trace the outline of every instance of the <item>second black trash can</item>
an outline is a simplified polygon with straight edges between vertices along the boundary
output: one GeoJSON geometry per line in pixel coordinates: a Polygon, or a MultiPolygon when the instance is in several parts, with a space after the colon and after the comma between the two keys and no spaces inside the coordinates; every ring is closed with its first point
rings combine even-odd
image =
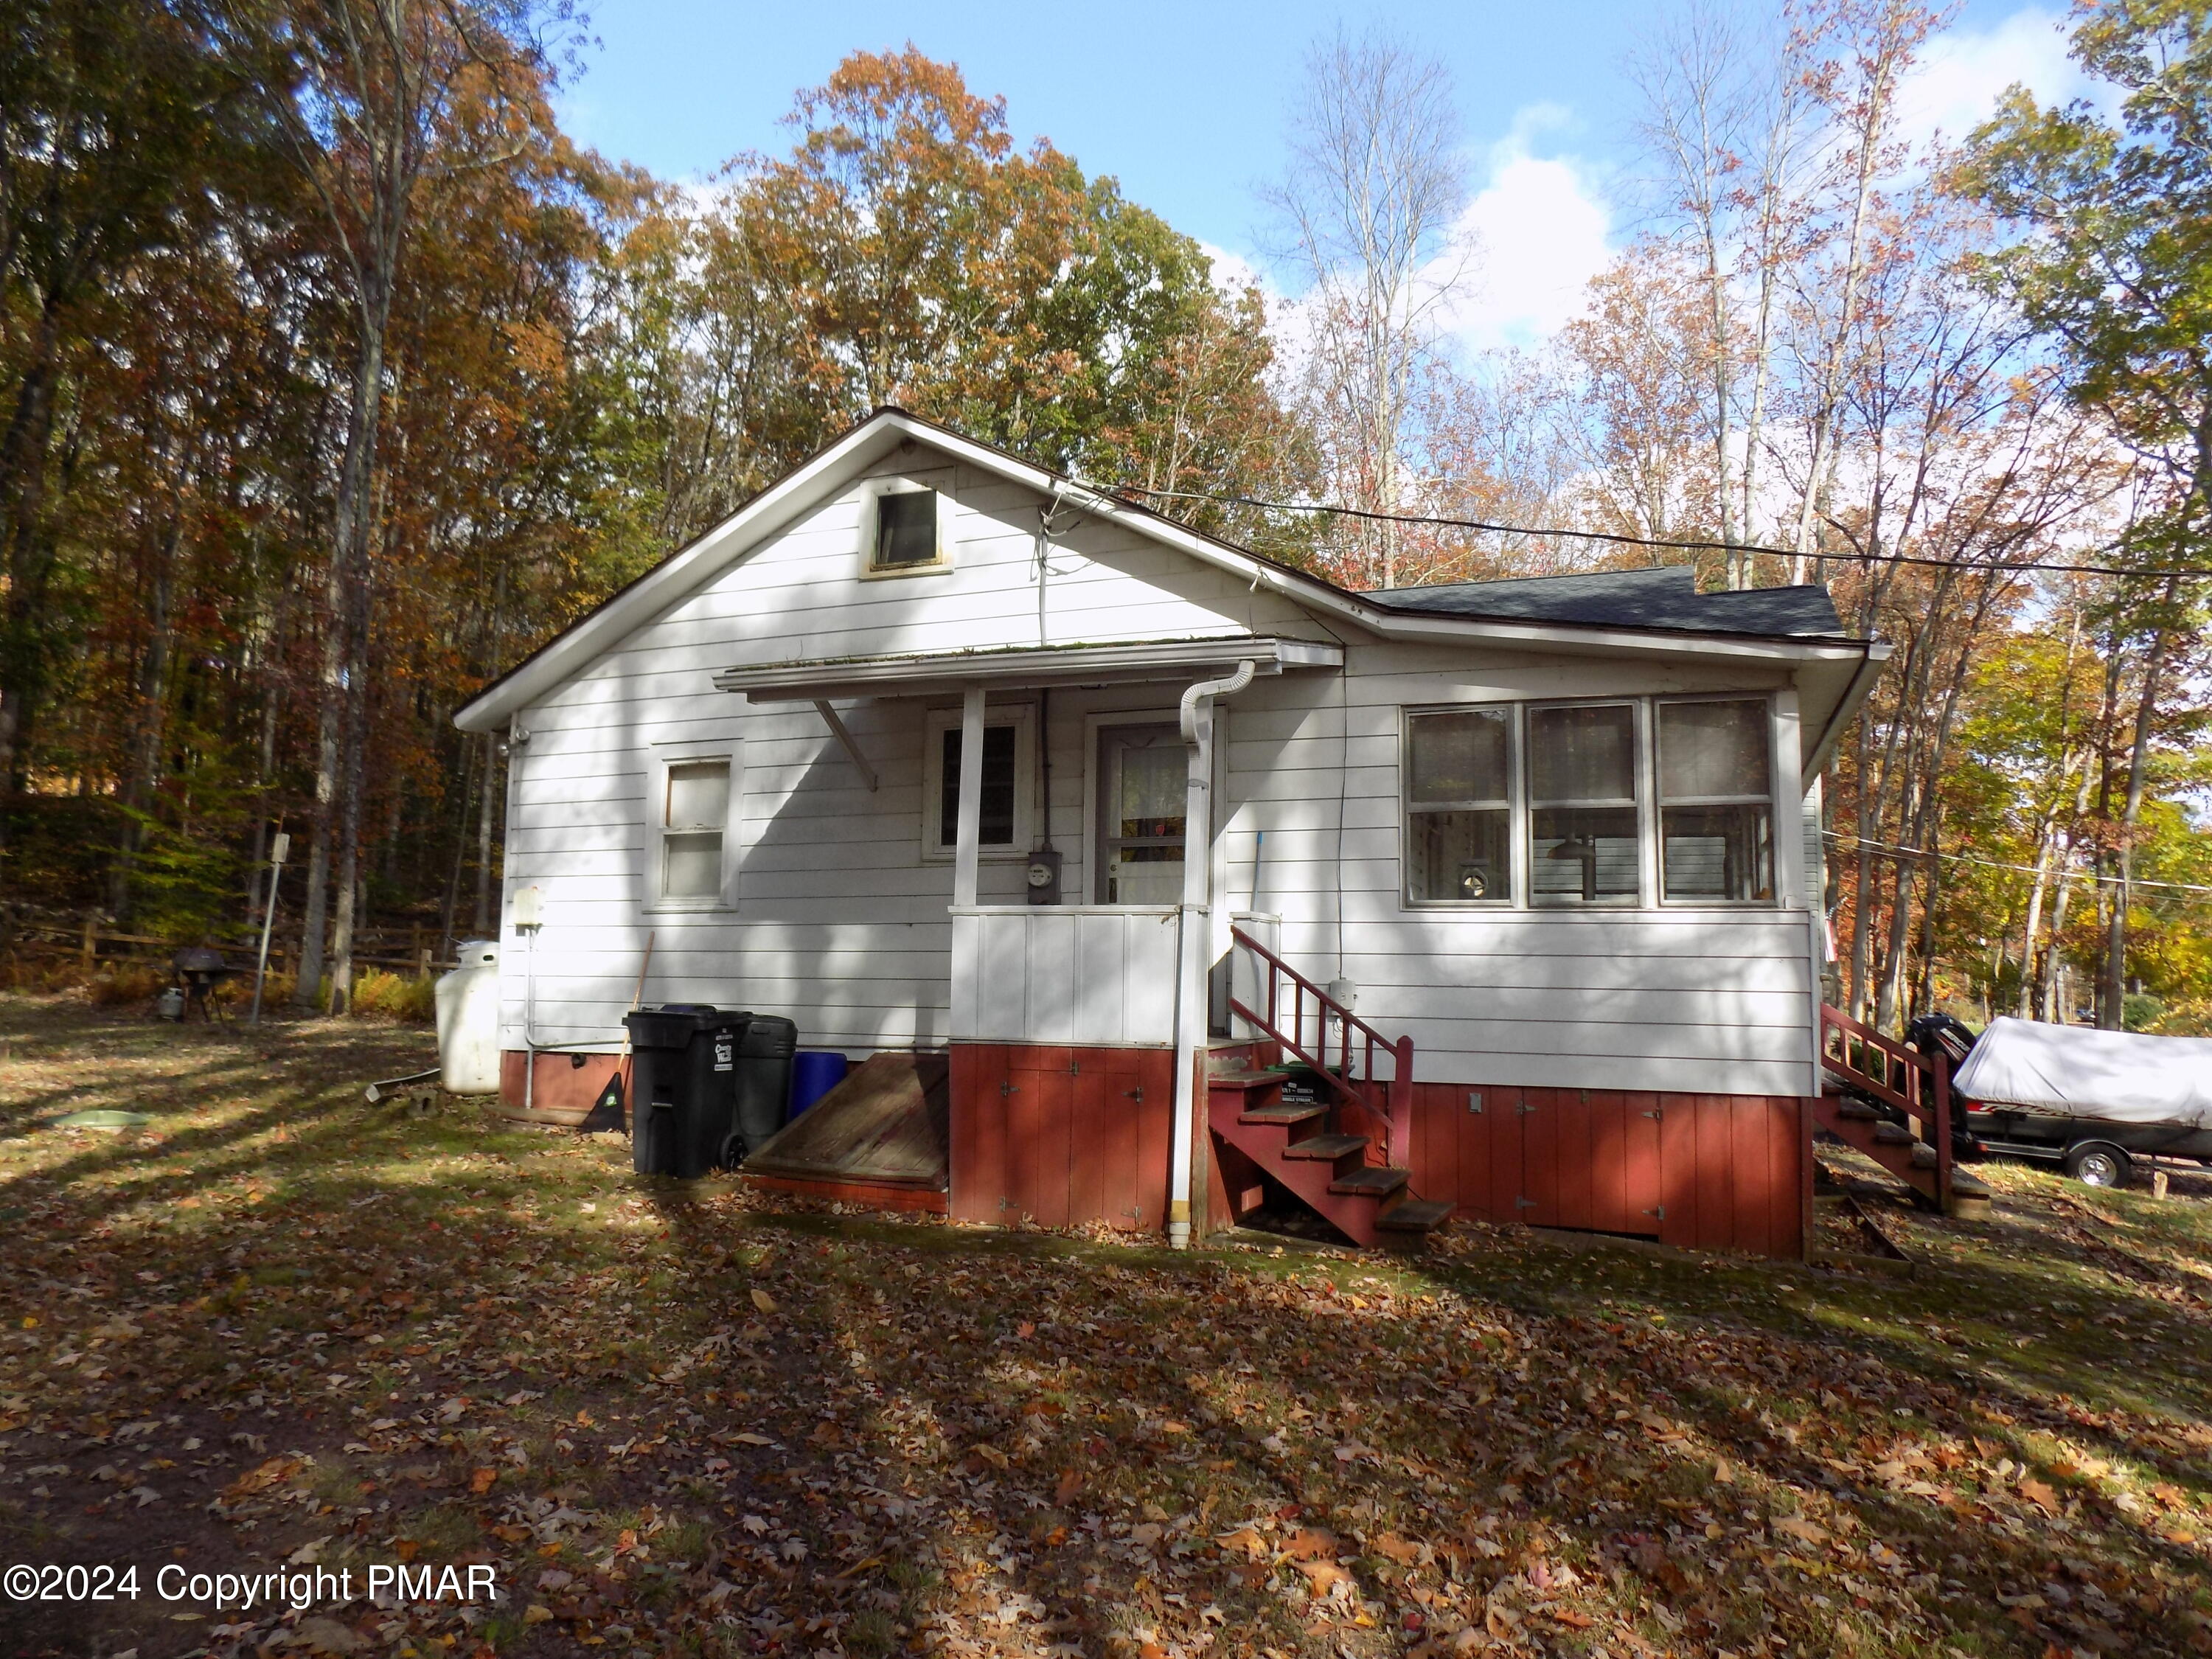
{"type": "Polygon", "coordinates": [[[633,1168],[635,1171],[695,1180],[724,1163],[733,1132],[739,1048],[753,1018],[750,1012],[700,1005],[665,1005],[658,1010],[638,1010],[625,1016],[633,1053],[632,1107],[633,1168]]]}
{"type": "Polygon", "coordinates": [[[790,1091],[798,1030],[793,1019],[762,1014],[755,1017],[739,1042],[736,1099],[736,1126],[745,1155],[756,1151],[783,1127],[790,1091]]]}

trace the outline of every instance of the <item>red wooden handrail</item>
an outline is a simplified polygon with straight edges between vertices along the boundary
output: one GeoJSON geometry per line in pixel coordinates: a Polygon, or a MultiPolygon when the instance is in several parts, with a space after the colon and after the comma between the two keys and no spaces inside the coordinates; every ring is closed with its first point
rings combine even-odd
{"type": "Polygon", "coordinates": [[[1936,1157],[1936,1192],[1948,1209],[1954,1164],[1951,1123],[1953,1107],[1948,1056],[1939,1045],[1932,1056],[1888,1037],[1838,1009],[1822,1004],[1820,1056],[1823,1066],[1852,1085],[1917,1119],[1917,1132],[1931,1145],[1936,1157]],[[1879,1078],[1863,1061],[1867,1048],[1882,1054],[1888,1062],[1879,1078]],[[1855,1062],[1850,1054],[1854,1039],[1860,1044],[1862,1059],[1855,1062]],[[1830,1034],[1838,1039],[1832,1051],[1830,1034]]]}
{"type": "Polygon", "coordinates": [[[1391,1158],[1392,1127],[1410,1121],[1413,1042],[1410,1036],[1390,1039],[1340,1005],[1249,933],[1232,927],[1231,939],[1268,965],[1264,1015],[1231,996],[1231,1012],[1265,1031],[1289,1054],[1322,1078],[1348,1103],[1370,1110],[1380,1106],[1384,1125],[1382,1152],[1387,1161],[1391,1158]],[[1391,1056],[1393,1075],[1384,1085],[1382,1100],[1353,1085],[1353,1032],[1360,1034],[1358,1082],[1375,1085],[1375,1054],[1378,1048],[1391,1056]],[[1312,1000],[1318,1041],[1310,1048],[1305,1037],[1306,1002],[1312,1000]],[[1335,1065],[1330,1064],[1329,1016],[1337,1020],[1335,1065]],[[1285,1020],[1279,992],[1284,980],[1290,985],[1289,1017],[1285,1020]]]}

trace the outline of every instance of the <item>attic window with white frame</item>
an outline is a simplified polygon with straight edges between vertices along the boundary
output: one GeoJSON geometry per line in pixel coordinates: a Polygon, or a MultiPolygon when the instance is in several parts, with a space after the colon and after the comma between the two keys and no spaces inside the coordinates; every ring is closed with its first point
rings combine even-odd
{"type": "Polygon", "coordinates": [[[940,496],[937,489],[903,488],[886,490],[876,496],[868,567],[870,574],[896,574],[939,567],[945,562],[940,536],[939,510],[940,496]]]}
{"type": "Polygon", "coordinates": [[[665,767],[659,817],[659,896],[669,901],[720,901],[724,894],[724,851],[728,823],[732,767],[728,758],[673,761],[665,767]]]}

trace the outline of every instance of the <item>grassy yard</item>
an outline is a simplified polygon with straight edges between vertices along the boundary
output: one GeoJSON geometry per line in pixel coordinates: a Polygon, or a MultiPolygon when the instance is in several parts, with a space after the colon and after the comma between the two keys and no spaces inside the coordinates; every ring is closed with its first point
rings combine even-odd
{"type": "Polygon", "coordinates": [[[2000,1167],[1996,1219],[1972,1224],[1885,1217],[1921,1264],[1912,1276],[1573,1248],[1465,1225],[1413,1261],[1238,1248],[1177,1255],[1079,1238],[810,1212],[709,1182],[690,1188],[634,1179],[617,1141],[507,1127],[451,1099],[425,1115],[362,1103],[362,1083],[428,1064],[426,1037],[392,1027],[283,1024],[253,1035],[175,1029],[22,996],[0,1000],[0,1563],[135,1565],[139,1595],[97,1604],[0,1601],[0,1654],[595,1654],[1522,1655],[2148,1655],[2212,1650],[2212,1184],[2192,1177],[2163,1201],[2000,1167]],[[161,1595],[158,1573],[352,1573],[392,1565],[492,1569],[505,1599],[225,1606],[161,1595]],[[150,1126],[118,1135],[58,1127],[64,1114],[105,1106],[147,1113],[150,1126]]]}

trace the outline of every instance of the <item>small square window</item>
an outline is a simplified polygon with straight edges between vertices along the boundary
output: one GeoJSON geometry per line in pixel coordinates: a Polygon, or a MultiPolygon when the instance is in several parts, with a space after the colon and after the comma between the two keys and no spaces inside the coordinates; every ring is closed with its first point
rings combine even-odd
{"type": "Polygon", "coordinates": [[[872,568],[879,571],[911,568],[936,563],[939,557],[938,532],[938,493],[932,489],[888,492],[877,498],[877,521],[872,568]]]}

